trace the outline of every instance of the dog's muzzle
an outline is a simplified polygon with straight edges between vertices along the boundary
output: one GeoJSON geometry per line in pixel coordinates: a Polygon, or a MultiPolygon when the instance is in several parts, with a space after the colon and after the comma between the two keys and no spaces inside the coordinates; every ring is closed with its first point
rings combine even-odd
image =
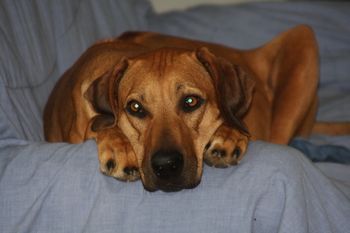
{"type": "Polygon", "coordinates": [[[160,149],[149,155],[149,160],[145,160],[144,166],[145,176],[143,183],[146,190],[151,191],[161,190],[165,192],[170,192],[179,191],[183,189],[194,188],[200,183],[196,176],[197,172],[197,163],[195,157],[191,158],[186,157],[183,153],[176,149],[160,149]]]}

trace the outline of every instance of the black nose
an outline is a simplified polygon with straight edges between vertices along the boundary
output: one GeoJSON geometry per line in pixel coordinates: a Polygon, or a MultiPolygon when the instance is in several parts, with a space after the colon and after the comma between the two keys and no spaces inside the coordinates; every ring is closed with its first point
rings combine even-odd
{"type": "Polygon", "coordinates": [[[183,168],[184,163],[183,159],[183,155],[179,152],[175,150],[168,151],[162,150],[160,150],[153,154],[151,161],[151,165],[154,173],[158,178],[165,180],[168,180],[176,178],[180,175],[183,168]]]}

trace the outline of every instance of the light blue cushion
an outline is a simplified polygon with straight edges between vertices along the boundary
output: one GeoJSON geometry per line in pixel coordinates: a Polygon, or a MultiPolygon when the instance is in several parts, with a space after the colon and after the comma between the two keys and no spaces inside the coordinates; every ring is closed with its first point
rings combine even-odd
{"type": "Polygon", "coordinates": [[[264,232],[268,233],[275,232],[348,232],[350,228],[348,217],[350,213],[350,202],[343,192],[339,189],[301,154],[295,150],[288,147],[256,142],[250,144],[246,157],[240,165],[224,169],[205,167],[202,182],[197,188],[173,193],[156,192],[152,193],[145,191],[140,182],[124,183],[103,175],[98,170],[95,142],[89,141],[81,145],[55,144],[35,144],[4,148],[0,157],[1,172],[0,193],[0,232],[7,232],[161,232],[264,232]]]}

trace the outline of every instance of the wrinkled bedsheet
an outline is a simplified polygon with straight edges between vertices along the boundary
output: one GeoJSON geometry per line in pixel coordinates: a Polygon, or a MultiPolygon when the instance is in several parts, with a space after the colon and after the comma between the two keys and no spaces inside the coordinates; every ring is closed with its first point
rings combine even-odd
{"type": "MultiPolygon", "coordinates": [[[[97,40],[116,36],[126,30],[150,30],[217,42],[240,48],[250,48],[262,44],[280,32],[299,23],[308,23],[314,28],[319,42],[321,59],[320,106],[317,119],[324,120],[350,120],[350,43],[350,3],[315,3],[266,3],[197,8],[163,14],[155,14],[148,2],[140,0],[73,1],[69,0],[55,1],[44,0],[30,1],[17,1],[3,0],[0,6],[0,232],[268,232],[300,233],[305,232],[350,232],[350,165],[335,163],[313,163],[302,153],[290,147],[274,145],[259,141],[250,143],[247,155],[240,165],[226,169],[216,169],[205,166],[202,181],[197,188],[174,193],[148,192],[143,189],[141,182],[124,183],[102,175],[98,170],[98,162],[95,142],[91,140],[77,145],[43,142],[42,111],[48,96],[58,78],[90,44],[97,40]]],[[[350,136],[334,137],[315,135],[309,142],[314,143],[350,147],[350,136]]]]}
{"type": "Polygon", "coordinates": [[[242,164],[228,169],[214,169],[206,166],[201,184],[197,188],[174,193],[155,192],[151,193],[144,190],[140,182],[124,183],[102,175],[98,171],[95,142],[90,141],[81,145],[55,144],[34,144],[5,148],[0,158],[1,169],[0,196],[0,206],[1,232],[237,232],[335,232],[349,232],[348,217],[350,213],[349,191],[342,182],[329,179],[301,154],[292,148],[272,145],[261,142],[252,143],[242,164]],[[28,156],[32,157],[29,161],[28,156]]]}

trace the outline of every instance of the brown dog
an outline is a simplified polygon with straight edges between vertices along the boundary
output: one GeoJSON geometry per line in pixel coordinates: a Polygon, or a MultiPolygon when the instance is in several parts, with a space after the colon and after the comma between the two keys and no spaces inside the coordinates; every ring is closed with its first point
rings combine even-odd
{"type": "Polygon", "coordinates": [[[202,161],[217,167],[225,167],[237,164],[244,156],[249,138],[266,140],[274,143],[287,144],[294,135],[308,136],[313,128],[317,104],[316,90],[318,83],[318,53],[316,41],[312,30],[306,26],[298,26],[278,36],[270,42],[260,48],[246,51],[238,50],[219,45],[173,37],[149,32],[133,32],[127,33],[114,40],[101,42],[90,47],[61,78],[52,93],[45,109],[44,124],[46,139],[51,142],[62,141],[76,143],[93,138],[97,141],[101,172],[122,180],[136,180],[140,175],[145,188],[152,191],[159,189],[166,191],[172,191],[194,187],[199,183],[202,172],[202,161]]]}

